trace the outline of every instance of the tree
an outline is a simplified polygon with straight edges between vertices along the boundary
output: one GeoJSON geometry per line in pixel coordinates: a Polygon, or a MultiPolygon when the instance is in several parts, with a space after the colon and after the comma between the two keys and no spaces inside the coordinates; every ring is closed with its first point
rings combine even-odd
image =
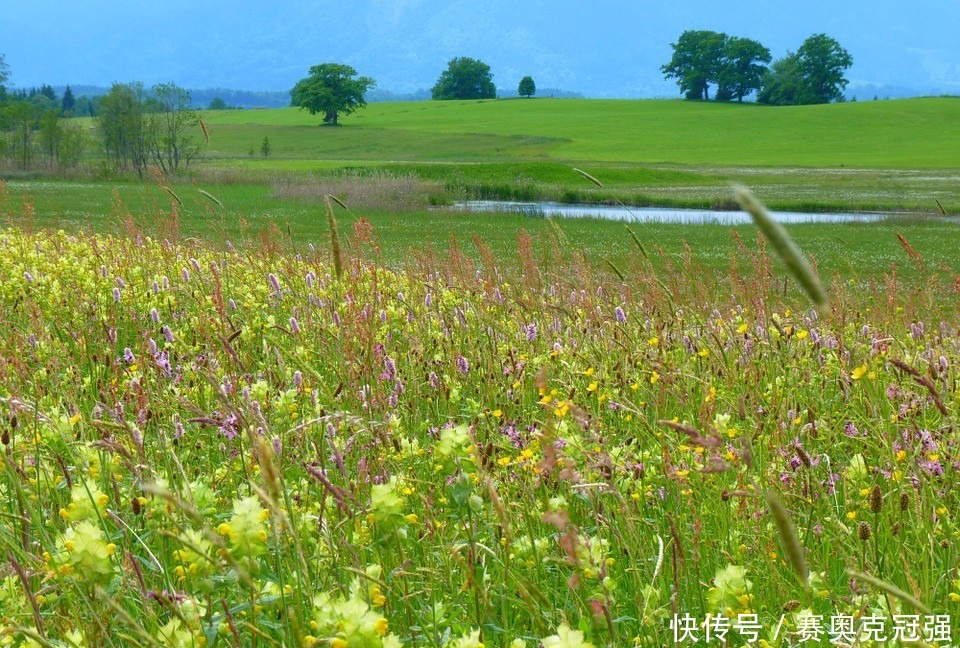
{"type": "Polygon", "coordinates": [[[805,98],[804,103],[827,103],[843,100],[843,91],[848,82],[844,75],[845,70],[851,67],[853,60],[850,54],[835,40],[824,34],[817,34],[806,39],[796,53],[799,70],[804,80],[805,98]]]}
{"type": "Polygon", "coordinates": [[[674,51],[670,62],[660,68],[665,78],[676,78],[680,91],[689,99],[709,100],[709,83],[716,83],[719,77],[727,38],[726,34],[705,30],[689,30],[682,33],[677,42],[672,45],[674,51]]]}
{"type": "Polygon", "coordinates": [[[144,113],[145,92],[141,83],[124,84],[114,83],[107,94],[99,98],[96,121],[98,132],[107,162],[114,171],[124,170],[132,167],[141,176],[148,162],[148,152],[144,113]]]}
{"type": "Polygon", "coordinates": [[[61,102],[62,113],[66,115],[72,115],[72,111],[76,104],[76,100],[69,85],[65,89],[61,102]]]}
{"type": "Polygon", "coordinates": [[[207,110],[226,110],[230,108],[226,102],[220,97],[214,97],[209,104],[207,110]]]}
{"type": "Polygon", "coordinates": [[[271,153],[271,145],[267,136],[265,136],[262,141],[261,146],[260,152],[262,157],[269,157],[271,153]]]}
{"type": "Polygon", "coordinates": [[[73,116],[81,117],[82,116],[93,116],[95,115],[93,99],[86,95],[82,95],[76,99],[76,102],[72,111],[73,116]]]}
{"type": "Polygon", "coordinates": [[[526,76],[521,79],[518,88],[518,94],[523,97],[532,97],[536,92],[536,86],[531,76],[526,76]]]}
{"type": "Polygon", "coordinates": [[[0,102],[5,101],[7,94],[5,84],[10,76],[9,66],[6,64],[4,55],[0,53],[0,102]]]}
{"type": "Polygon", "coordinates": [[[442,72],[437,82],[431,91],[433,100],[463,100],[496,98],[496,92],[490,67],[481,61],[467,57],[458,57],[449,61],[447,69],[442,72]]]}
{"type": "Polygon", "coordinates": [[[43,96],[48,98],[53,104],[58,104],[59,100],[54,89],[49,85],[45,84],[41,86],[39,94],[43,96]]]}
{"type": "Polygon", "coordinates": [[[758,102],[774,105],[796,105],[829,103],[843,100],[842,92],[848,83],[843,73],[852,63],[852,56],[833,39],[822,34],[809,37],[796,52],[774,62],[770,71],[766,76],[758,96],[758,102]]]}
{"type": "Polygon", "coordinates": [[[716,95],[717,101],[735,99],[741,103],[744,97],[761,88],[764,76],[768,69],[766,65],[772,60],[770,50],[758,42],[747,38],[729,37],[725,43],[717,80],[718,88],[716,95]]]}
{"type": "Polygon", "coordinates": [[[50,99],[46,94],[38,93],[31,96],[28,100],[35,108],[38,116],[48,111],[55,110],[59,112],[60,105],[59,101],[50,99]]]}
{"type": "Polygon", "coordinates": [[[101,143],[109,165],[115,172],[132,168],[141,176],[149,163],[153,163],[165,173],[176,173],[192,161],[201,149],[194,139],[199,121],[196,112],[190,106],[190,96],[188,92],[172,83],[157,84],[147,94],[140,83],[114,84],[108,94],[97,99],[96,122],[101,143]]]}
{"type": "Polygon", "coordinates": [[[58,110],[47,110],[40,115],[38,121],[38,147],[45,160],[48,169],[54,168],[59,158],[60,148],[63,138],[64,131],[61,122],[58,110]]]}
{"type": "Polygon", "coordinates": [[[333,126],[339,125],[339,116],[350,114],[366,105],[364,95],[368,89],[375,87],[375,81],[367,77],[357,77],[357,70],[344,64],[327,63],[311,67],[309,76],[299,81],[291,91],[292,105],[309,110],[311,114],[323,113],[323,123],[333,126]]]}
{"type": "Polygon", "coordinates": [[[19,99],[7,105],[6,117],[12,134],[10,154],[22,170],[29,171],[33,158],[35,133],[38,127],[37,109],[31,101],[24,99],[19,99]]]}
{"type": "Polygon", "coordinates": [[[774,105],[796,105],[800,103],[803,92],[802,86],[803,82],[796,57],[793,53],[784,58],[774,61],[771,68],[765,77],[757,98],[758,103],[774,105]]]}
{"type": "Polygon", "coordinates": [[[146,101],[146,128],[147,146],[155,164],[165,173],[177,173],[182,166],[187,166],[199,152],[199,145],[194,142],[195,127],[200,123],[196,111],[191,108],[191,100],[189,92],[172,83],[163,83],[153,87],[146,101]]]}

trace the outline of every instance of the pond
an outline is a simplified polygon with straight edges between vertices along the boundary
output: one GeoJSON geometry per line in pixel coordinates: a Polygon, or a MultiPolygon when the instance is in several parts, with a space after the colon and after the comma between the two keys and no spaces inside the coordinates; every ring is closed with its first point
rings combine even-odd
{"type": "MultiPolygon", "coordinates": [[[[747,213],[740,211],[726,211],[702,209],[645,208],[603,205],[575,205],[550,202],[532,202],[486,201],[466,201],[454,203],[454,210],[474,212],[497,212],[519,214],[534,218],[541,218],[557,216],[571,218],[586,217],[637,222],[738,225],[750,223],[752,219],[747,213]]],[[[774,212],[775,217],[780,223],[869,222],[889,218],[887,213],[808,213],[774,212]]]]}

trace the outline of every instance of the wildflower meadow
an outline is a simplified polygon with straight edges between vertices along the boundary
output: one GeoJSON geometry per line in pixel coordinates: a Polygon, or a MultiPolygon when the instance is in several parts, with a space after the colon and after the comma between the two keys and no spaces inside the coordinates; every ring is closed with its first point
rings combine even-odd
{"type": "Polygon", "coordinates": [[[362,217],[348,230],[293,250],[265,237],[238,242],[131,233],[122,236],[7,226],[0,230],[0,646],[509,647],[891,645],[948,646],[960,638],[957,490],[960,335],[960,278],[948,269],[927,266],[904,238],[904,261],[924,270],[919,280],[904,283],[895,272],[823,278],[825,305],[813,305],[762,237],[744,242],[724,273],[701,269],[693,256],[662,255],[638,236],[633,263],[611,268],[584,258],[560,231],[534,239],[520,231],[515,249],[417,253],[401,266],[378,263],[376,229],[362,217]]]}

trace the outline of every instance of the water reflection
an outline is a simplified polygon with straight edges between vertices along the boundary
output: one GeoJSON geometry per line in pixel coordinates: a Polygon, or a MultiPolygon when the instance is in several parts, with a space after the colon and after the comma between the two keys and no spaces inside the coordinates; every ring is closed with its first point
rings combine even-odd
{"type": "MultiPolygon", "coordinates": [[[[619,206],[597,205],[575,205],[547,202],[476,201],[455,202],[454,208],[461,211],[480,212],[498,212],[519,214],[537,218],[554,217],[587,217],[640,222],[738,225],[752,222],[750,216],[743,211],[723,211],[703,209],[643,208],[630,208],[619,206]]],[[[877,213],[807,213],[773,212],[780,223],[808,223],[869,222],[884,219],[888,215],[877,213]]]]}

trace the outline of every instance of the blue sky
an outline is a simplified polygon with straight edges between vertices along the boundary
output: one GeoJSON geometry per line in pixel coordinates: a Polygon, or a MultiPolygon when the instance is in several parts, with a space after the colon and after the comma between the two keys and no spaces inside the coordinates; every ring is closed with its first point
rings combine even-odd
{"type": "Polygon", "coordinates": [[[597,97],[639,97],[678,96],[675,84],[664,80],[658,68],[670,58],[670,46],[685,29],[710,29],[759,40],[781,58],[815,32],[835,37],[855,58],[849,74],[851,92],[890,94],[960,93],[960,0],[921,0],[909,3],[886,0],[812,0],[785,2],[774,0],[577,1],[513,0],[357,0],[353,1],[153,0],[5,0],[0,28],[0,53],[4,54],[15,86],[82,84],[99,85],[138,80],[150,84],[169,81],[191,88],[217,87],[258,90],[287,90],[317,62],[343,62],[376,79],[380,88],[404,93],[430,87],[452,56],[473,56],[489,64],[499,87],[515,88],[521,76],[532,75],[540,87],[559,88],[597,97]]]}

